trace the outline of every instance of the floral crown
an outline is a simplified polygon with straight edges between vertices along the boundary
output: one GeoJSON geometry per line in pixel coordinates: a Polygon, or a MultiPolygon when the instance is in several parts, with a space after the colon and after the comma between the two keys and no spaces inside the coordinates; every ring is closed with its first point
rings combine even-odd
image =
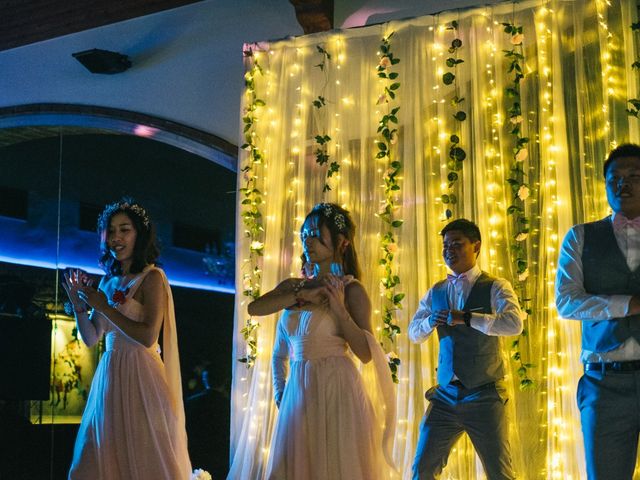
{"type": "Polygon", "coordinates": [[[327,219],[331,220],[337,229],[339,233],[347,233],[347,225],[345,215],[336,209],[334,205],[329,203],[319,203],[314,207],[312,211],[317,212],[321,212],[327,219]]]}
{"type": "Polygon", "coordinates": [[[138,204],[131,201],[117,201],[106,206],[104,210],[98,218],[98,230],[105,230],[108,226],[109,219],[115,214],[119,212],[131,212],[139,218],[148,231],[150,228],[150,219],[145,209],[138,204]]]}

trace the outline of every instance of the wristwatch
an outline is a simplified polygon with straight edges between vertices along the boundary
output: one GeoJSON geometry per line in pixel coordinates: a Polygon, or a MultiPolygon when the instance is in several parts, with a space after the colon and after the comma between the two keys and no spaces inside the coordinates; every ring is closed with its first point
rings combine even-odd
{"type": "Polygon", "coordinates": [[[471,327],[471,323],[472,313],[469,311],[465,311],[463,314],[463,320],[465,324],[467,327],[471,327]]]}

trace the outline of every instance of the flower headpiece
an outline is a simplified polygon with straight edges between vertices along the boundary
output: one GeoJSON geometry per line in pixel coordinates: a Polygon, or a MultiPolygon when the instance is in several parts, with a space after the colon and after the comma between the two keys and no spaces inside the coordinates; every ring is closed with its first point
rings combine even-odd
{"type": "Polygon", "coordinates": [[[338,211],[333,204],[327,203],[319,203],[314,207],[312,211],[321,212],[328,219],[332,221],[332,222],[338,230],[339,233],[347,233],[347,225],[345,215],[338,211]]]}
{"type": "Polygon", "coordinates": [[[115,214],[119,212],[131,212],[139,218],[148,231],[150,228],[150,219],[145,209],[137,203],[134,203],[130,200],[122,200],[113,203],[106,206],[104,210],[98,218],[98,229],[101,231],[107,229],[109,219],[115,214]]]}

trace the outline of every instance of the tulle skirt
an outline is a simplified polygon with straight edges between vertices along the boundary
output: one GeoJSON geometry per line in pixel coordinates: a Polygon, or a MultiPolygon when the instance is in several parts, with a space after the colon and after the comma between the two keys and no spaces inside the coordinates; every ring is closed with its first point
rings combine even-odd
{"type": "Polygon", "coordinates": [[[375,424],[375,417],[370,398],[365,392],[361,375],[349,356],[334,356],[311,360],[292,361],[290,374],[284,392],[272,438],[266,476],[267,480],[372,480],[389,477],[382,475],[389,470],[383,459],[379,429],[375,424]]]}
{"type": "Polygon", "coordinates": [[[103,355],[96,371],[76,441],[69,479],[74,480],[96,479],[101,480],[186,480],[190,478],[191,470],[184,426],[179,424],[167,385],[162,360],[157,352],[134,342],[124,340],[103,355]]]}

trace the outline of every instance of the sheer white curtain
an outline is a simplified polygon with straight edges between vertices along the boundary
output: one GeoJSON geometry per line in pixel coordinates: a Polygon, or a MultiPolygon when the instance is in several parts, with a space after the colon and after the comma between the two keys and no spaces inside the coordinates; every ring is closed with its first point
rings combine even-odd
{"type": "MultiPolygon", "coordinates": [[[[585,478],[582,444],[575,392],[579,375],[580,325],[558,317],[553,304],[553,284],[559,244],[570,225],[607,214],[601,175],[602,161],[613,144],[638,140],[638,119],[626,115],[627,99],[637,97],[638,74],[631,67],[636,52],[631,25],[637,18],[635,1],[532,1],[459,11],[346,31],[338,31],[250,46],[264,74],[255,76],[255,96],[265,103],[257,105],[254,140],[265,159],[252,167],[265,203],[260,206],[265,254],[259,259],[262,292],[300,271],[298,231],[305,214],[320,200],[341,203],[352,212],[358,226],[357,247],[374,307],[373,325],[381,327],[380,267],[382,222],[377,215],[382,205],[385,161],[376,158],[378,121],[397,106],[399,135],[391,156],[403,163],[396,216],[405,222],[399,229],[395,265],[404,299],[396,320],[403,331],[390,348],[402,359],[397,387],[398,417],[395,456],[404,478],[409,478],[419,424],[425,409],[424,391],[436,382],[437,338],[419,346],[410,344],[405,331],[423,293],[445,274],[439,232],[446,223],[441,195],[446,193],[450,138],[455,132],[466,153],[453,216],[476,220],[483,234],[480,267],[520,285],[509,254],[516,230],[506,211],[514,196],[508,184],[515,140],[507,110],[514,102],[504,91],[514,83],[504,51],[515,48],[502,23],[522,26],[525,79],[521,80],[522,135],[529,138],[528,157],[523,164],[531,194],[525,202],[531,233],[523,243],[530,268],[524,292],[532,311],[526,323],[528,335],[520,340],[521,354],[536,388],[520,392],[517,362],[511,361],[511,433],[516,466],[521,478],[585,478]],[[382,38],[393,33],[388,42],[394,57],[401,60],[389,70],[398,73],[396,99],[380,100],[385,81],[377,76],[382,38]],[[317,135],[328,135],[329,160],[340,163],[340,173],[327,180],[332,190],[324,192],[326,168],[316,164],[317,135]],[[442,83],[452,39],[462,40],[454,84],[442,83]],[[465,99],[459,106],[467,120],[456,122],[450,100],[456,95],[465,99]],[[321,109],[311,105],[322,96],[321,109]],[[457,30],[446,29],[457,21],[457,30]]],[[[235,362],[233,375],[230,479],[262,479],[276,410],[272,400],[270,357],[277,317],[259,318],[257,359],[252,369],[235,362]]],[[[235,359],[245,355],[246,346],[241,330],[248,320],[242,279],[249,267],[249,240],[240,216],[237,234],[237,285],[235,359]]],[[[452,451],[444,478],[482,479],[482,469],[467,439],[452,451]]],[[[239,169],[248,165],[248,155],[242,152],[239,169]]],[[[246,187],[246,176],[239,174],[239,188],[246,187]]],[[[508,354],[514,339],[504,339],[508,354]]],[[[247,209],[239,197],[239,215],[247,209]]]]}

